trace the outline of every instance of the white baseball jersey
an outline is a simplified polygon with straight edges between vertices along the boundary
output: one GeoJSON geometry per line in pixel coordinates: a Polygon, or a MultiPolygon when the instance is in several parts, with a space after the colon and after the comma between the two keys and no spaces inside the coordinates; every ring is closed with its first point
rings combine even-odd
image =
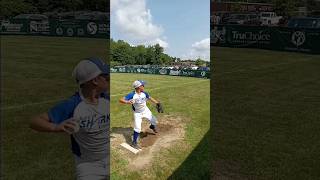
{"type": "Polygon", "coordinates": [[[125,96],[125,100],[132,100],[135,102],[132,104],[132,108],[134,112],[139,113],[143,112],[147,107],[146,103],[149,99],[150,97],[148,93],[146,92],[140,92],[140,94],[138,94],[138,93],[134,91],[125,96]]]}

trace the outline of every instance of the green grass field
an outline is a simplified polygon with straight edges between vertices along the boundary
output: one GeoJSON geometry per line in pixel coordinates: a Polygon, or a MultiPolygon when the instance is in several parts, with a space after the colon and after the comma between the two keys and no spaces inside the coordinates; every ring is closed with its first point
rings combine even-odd
{"type": "MultiPolygon", "coordinates": [[[[1,40],[2,70],[2,92],[1,136],[2,140],[1,153],[2,178],[10,180],[17,179],[31,180],[40,179],[73,179],[74,171],[73,157],[70,150],[69,136],[64,134],[42,133],[34,132],[28,127],[30,119],[37,114],[45,112],[57,102],[73,94],[77,87],[71,75],[74,66],[80,59],[92,56],[107,57],[106,40],[100,39],[39,37],[33,36],[28,37],[20,36],[2,36],[1,40]]],[[[112,152],[111,179],[121,179],[128,178],[137,179],[141,178],[148,179],[164,179],[168,178],[175,179],[187,176],[192,179],[204,177],[208,179],[210,166],[210,149],[208,145],[208,137],[207,133],[210,126],[209,97],[210,81],[202,79],[181,77],[129,74],[112,74],[111,79],[111,128],[115,126],[130,127],[131,115],[129,107],[121,106],[117,102],[120,97],[129,92],[132,81],[137,78],[148,81],[147,89],[151,95],[161,100],[165,104],[166,115],[174,115],[189,118],[185,128],[186,133],[181,147],[181,143],[159,152],[151,166],[144,170],[135,172],[129,171],[126,165],[126,160],[118,156],[117,152],[112,152]],[[197,171],[197,174],[188,175],[192,171],[197,171]],[[147,170],[150,175],[146,175],[147,170]]]]}
{"type": "MultiPolygon", "coordinates": [[[[210,128],[210,119],[209,106],[210,102],[209,95],[209,80],[193,78],[155,75],[129,74],[115,74],[111,75],[111,116],[112,118],[111,127],[132,127],[132,114],[130,106],[120,105],[118,100],[132,90],[131,85],[134,80],[141,79],[147,81],[145,91],[149,92],[152,97],[161,100],[165,107],[165,114],[174,115],[183,117],[182,123],[186,123],[186,136],[182,143],[173,146],[168,149],[160,150],[159,154],[155,155],[151,166],[138,171],[134,171],[130,172],[127,168],[128,160],[112,151],[113,155],[111,165],[112,179],[166,179],[176,171],[190,154],[193,149],[195,149],[198,144],[210,128]]],[[[209,169],[210,161],[209,148],[203,150],[202,154],[198,154],[198,158],[203,162],[202,168],[197,174],[191,175],[186,171],[182,170],[175,174],[172,178],[188,178],[195,179],[203,177],[209,177],[209,169]]],[[[199,166],[198,161],[200,160],[195,160],[192,164],[188,164],[189,168],[199,166]]],[[[149,105],[157,117],[161,116],[155,112],[155,108],[149,105]]]]}
{"type": "Polygon", "coordinates": [[[211,83],[212,91],[211,96],[213,144],[213,177],[219,179],[318,179],[320,175],[319,169],[320,165],[319,157],[320,137],[319,129],[320,125],[320,56],[296,53],[251,49],[239,49],[212,47],[211,52],[214,68],[213,77],[211,83]]]}

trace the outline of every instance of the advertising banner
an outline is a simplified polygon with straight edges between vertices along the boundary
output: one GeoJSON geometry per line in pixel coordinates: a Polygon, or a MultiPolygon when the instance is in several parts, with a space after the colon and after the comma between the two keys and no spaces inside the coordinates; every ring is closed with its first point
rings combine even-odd
{"type": "Polygon", "coordinates": [[[74,37],[83,37],[104,38],[109,39],[109,27],[108,22],[101,21],[77,20],[71,19],[73,20],[64,19],[66,20],[59,20],[52,19],[48,20],[41,21],[29,20],[1,20],[1,34],[9,34],[13,35],[17,34],[28,35],[44,35],[53,36],[74,37]]]}
{"type": "Polygon", "coordinates": [[[134,73],[153,74],[165,75],[178,76],[186,76],[191,77],[206,78],[210,78],[210,71],[192,70],[178,70],[162,68],[145,68],[124,66],[122,67],[115,67],[111,68],[111,72],[116,73],[134,73]]]}
{"type": "Polygon", "coordinates": [[[211,46],[243,47],[254,48],[258,48],[276,50],[280,50],[320,54],[320,30],[312,29],[299,29],[280,27],[264,27],[250,26],[228,25],[218,25],[211,28],[211,46]]]}

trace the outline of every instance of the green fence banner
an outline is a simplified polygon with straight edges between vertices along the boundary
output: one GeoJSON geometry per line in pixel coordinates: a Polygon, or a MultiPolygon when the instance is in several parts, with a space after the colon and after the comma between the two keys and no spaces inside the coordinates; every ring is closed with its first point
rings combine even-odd
{"type": "Polygon", "coordinates": [[[240,47],[257,48],[267,49],[274,50],[280,50],[320,54],[320,30],[312,29],[301,29],[281,27],[246,26],[238,25],[217,25],[211,28],[211,45],[214,46],[240,47]]]}
{"type": "Polygon", "coordinates": [[[29,21],[27,20],[18,20],[16,21],[5,20],[1,21],[1,34],[29,34],[29,21]]]}
{"type": "Polygon", "coordinates": [[[91,37],[108,38],[109,36],[109,27],[107,23],[108,22],[99,21],[79,20],[62,20],[56,21],[58,20],[52,20],[54,21],[50,21],[50,34],[56,36],[66,36],[87,37],[91,37]]]}
{"type": "Polygon", "coordinates": [[[85,37],[104,38],[109,39],[109,32],[110,34],[108,22],[93,20],[82,20],[66,19],[58,20],[52,19],[39,21],[22,19],[21,20],[13,19],[10,20],[5,20],[1,21],[1,34],[9,34],[13,35],[17,34],[30,35],[44,35],[53,36],[76,37],[85,37]]]}
{"type": "Polygon", "coordinates": [[[178,76],[186,76],[191,77],[206,78],[210,78],[210,71],[192,70],[178,70],[162,68],[154,68],[148,67],[150,68],[138,67],[133,67],[124,66],[120,67],[115,67],[111,68],[111,72],[114,73],[134,73],[153,74],[165,75],[178,76]]]}

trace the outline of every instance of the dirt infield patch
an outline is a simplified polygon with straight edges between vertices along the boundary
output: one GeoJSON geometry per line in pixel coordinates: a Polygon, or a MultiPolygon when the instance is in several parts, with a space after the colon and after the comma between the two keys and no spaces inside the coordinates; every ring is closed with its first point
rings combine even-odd
{"type": "Polygon", "coordinates": [[[179,116],[166,115],[164,116],[158,117],[158,126],[157,124],[158,133],[154,133],[149,127],[150,123],[146,120],[143,121],[142,126],[142,131],[140,135],[139,143],[143,150],[137,154],[133,154],[119,145],[124,142],[131,144],[132,139],[133,127],[113,127],[111,133],[111,145],[112,149],[116,150],[121,153],[122,157],[123,157],[129,161],[128,169],[133,170],[143,169],[149,166],[153,157],[160,151],[164,149],[168,148],[173,145],[177,142],[183,140],[185,132],[184,133],[185,120],[179,116]]]}

